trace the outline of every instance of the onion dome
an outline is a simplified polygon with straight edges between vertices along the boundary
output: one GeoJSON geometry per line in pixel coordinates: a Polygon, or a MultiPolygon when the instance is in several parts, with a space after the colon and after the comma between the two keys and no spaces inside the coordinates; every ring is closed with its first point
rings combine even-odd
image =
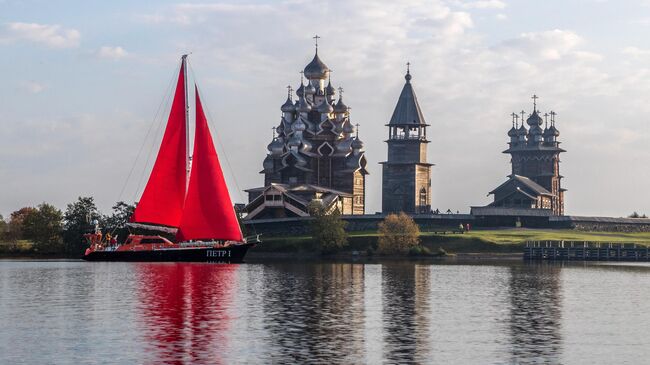
{"type": "Polygon", "coordinates": [[[354,149],[359,150],[363,148],[364,147],[364,143],[357,137],[355,137],[351,144],[351,147],[354,149]]]}
{"type": "Polygon", "coordinates": [[[307,112],[311,111],[311,105],[309,105],[305,99],[305,98],[301,96],[299,100],[299,104],[297,108],[297,111],[302,113],[303,112],[307,112]]]}
{"type": "Polygon", "coordinates": [[[511,129],[508,132],[508,136],[511,137],[515,137],[517,134],[517,130],[514,125],[513,125],[511,129]]]}
{"type": "Polygon", "coordinates": [[[517,131],[517,134],[520,136],[525,136],[527,133],[527,131],[524,125],[522,123],[521,125],[517,131]]]}
{"type": "Polygon", "coordinates": [[[282,138],[275,138],[267,147],[272,157],[278,157],[282,155],[284,148],[284,144],[282,140],[282,138]]]}
{"type": "Polygon", "coordinates": [[[284,112],[291,112],[295,111],[295,107],[292,101],[288,96],[287,99],[285,103],[281,106],[281,111],[284,112]]]}
{"type": "Polygon", "coordinates": [[[529,126],[531,126],[535,125],[540,126],[543,124],[543,120],[542,119],[538,114],[536,110],[534,110],[532,114],[528,117],[527,121],[526,121],[529,126]]]}
{"type": "Polygon", "coordinates": [[[287,144],[289,148],[294,147],[298,147],[300,146],[302,141],[300,137],[295,134],[289,139],[289,140],[287,144]]]}
{"type": "Polygon", "coordinates": [[[305,87],[303,83],[302,82],[301,80],[301,84],[300,86],[296,91],[297,96],[304,96],[304,91],[305,87]]]}
{"type": "Polygon", "coordinates": [[[347,134],[351,134],[354,133],[354,128],[350,122],[349,120],[346,120],[343,125],[343,133],[347,134]]]}
{"type": "Polygon", "coordinates": [[[296,132],[301,132],[305,131],[306,127],[305,123],[302,120],[302,118],[298,118],[294,123],[292,126],[293,131],[296,132]]]}
{"type": "Polygon", "coordinates": [[[263,167],[265,171],[273,171],[274,163],[273,164],[273,159],[271,156],[267,156],[264,160],[263,163],[263,167]]]}
{"type": "Polygon", "coordinates": [[[342,94],[339,98],[339,100],[334,107],[334,111],[337,113],[344,113],[348,111],[348,106],[344,104],[344,103],[342,100],[342,94]]]}
{"type": "Polygon", "coordinates": [[[556,129],[555,125],[551,125],[551,126],[548,130],[550,134],[556,137],[557,137],[561,134],[560,133],[558,129],[556,129]]]}
{"type": "Polygon", "coordinates": [[[341,140],[341,141],[337,143],[335,147],[336,149],[336,153],[340,155],[345,155],[349,154],[352,150],[352,146],[351,145],[353,140],[352,138],[348,138],[348,139],[341,140]]]}
{"type": "Polygon", "coordinates": [[[334,110],[334,108],[328,103],[326,99],[323,99],[323,100],[319,106],[318,107],[318,111],[321,113],[326,113],[328,114],[333,112],[334,110]]]}
{"type": "Polygon", "coordinates": [[[327,95],[335,95],[336,92],[334,88],[331,84],[331,81],[329,81],[325,91],[327,95]]]}
{"type": "Polygon", "coordinates": [[[304,75],[309,79],[325,79],[329,73],[329,69],[320,59],[318,56],[317,50],[313,59],[304,69],[304,75]]]}
{"type": "Polygon", "coordinates": [[[310,83],[309,82],[305,88],[305,91],[304,91],[306,95],[312,95],[316,93],[316,90],[314,86],[310,83]]]}

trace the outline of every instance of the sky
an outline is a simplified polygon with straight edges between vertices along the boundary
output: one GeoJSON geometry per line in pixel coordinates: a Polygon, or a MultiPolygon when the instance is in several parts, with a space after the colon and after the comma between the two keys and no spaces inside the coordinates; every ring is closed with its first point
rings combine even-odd
{"type": "Polygon", "coordinates": [[[63,209],[79,196],[93,196],[105,214],[117,200],[138,201],[162,136],[170,87],[182,54],[190,52],[191,71],[201,90],[234,202],[246,202],[245,189],[263,185],[262,164],[274,125],[278,124],[288,85],[299,86],[300,72],[314,55],[313,35],[319,34],[319,56],[332,70],[332,84],[343,89],[353,123],[359,123],[368,162],[367,213],[381,210],[381,162],[386,159],[385,129],[404,82],[405,64],[410,61],[414,88],[429,128],[428,161],[435,164],[432,174],[432,208],[469,213],[469,207],[490,203],[487,193],[504,181],[510,172],[509,156],[501,153],[507,145],[512,112],[532,112],[532,94],[539,95],[538,106],[542,112],[555,111],[563,149],[560,171],[564,178],[567,215],[625,216],[635,211],[650,214],[650,127],[650,1],[564,0],[532,1],[495,0],[305,1],[233,1],[225,2],[0,0],[0,205],[0,214],[6,217],[19,208],[47,202],[63,209]]]}

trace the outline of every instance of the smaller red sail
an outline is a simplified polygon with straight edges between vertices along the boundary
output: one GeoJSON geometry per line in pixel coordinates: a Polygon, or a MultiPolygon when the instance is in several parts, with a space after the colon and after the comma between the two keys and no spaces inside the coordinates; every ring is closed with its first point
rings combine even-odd
{"type": "Polygon", "coordinates": [[[180,225],[176,237],[178,241],[208,239],[242,241],[243,237],[240,228],[226,184],[219,160],[202,106],[197,89],[196,90],[196,126],[192,165],[189,185],[180,225]]]}
{"type": "Polygon", "coordinates": [[[157,157],[150,176],[141,198],[131,218],[132,222],[150,223],[175,227],[179,225],[182,213],[185,196],[187,179],[186,164],[186,110],[184,64],[182,64],[166,128],[157,157]]]}

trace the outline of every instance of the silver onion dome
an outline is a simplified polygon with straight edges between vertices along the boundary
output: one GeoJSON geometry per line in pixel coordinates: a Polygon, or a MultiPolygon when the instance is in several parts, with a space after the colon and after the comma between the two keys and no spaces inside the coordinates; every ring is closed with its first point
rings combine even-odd
{"type": "Polygon", "coordinates": [[[345,104],[342,99],[342,94],[334,107],[334,111],[337,113],[344,113],[348,111],[348,106],[346,105],[345,104]]]}
{"type": "Polygon", "coordinates": [[[533,111],[533,112],[528,118],[526,122],[529,126],[531,126],[535,125],[540,126],[543,124],[543,120],[542,119],[538,114],[536,110],[533,111]]]}
{"type": "Polygon", "coordinates": [[[521,136],[522,135],[526,135],[527,133],[527,131],[524,125],[522,123],[521,125],[517,131],[517,134],[521,136]]]}
{"type": "Polygon", "coordinates": [[[311,110],[311,105],[309,105],[305,99],[305,98],[301,96],[299,100],[297,111],[302,113],[303,112],[310,112],[311,110]]]}
{"type": "Polygon", "coordinates": [[[514,126],[514,124],[511,129],[508,131],[508,135],[509,137],[513,137],[517,135],[517,130],[514,126]]]}
{"type": "Polygon", "coordinates": [[[300,97],[300,96],[304,96],[304,91],[305,87],[303,83],[302,84],[302,81],[300,86],[296,91],[296,95],[300,97]]]}
{"type": "Polygon", "coordinates": [[[292,130],[295,132],[301,132],[305,131],[306,127],[305,123],[302,120],[302,118],[298,118],[294,123],[292,126],[292,130]]]}
{"type": "Polygon", "coordinates": [[[343,133],[346,134],[350,134],[354,133],[354,128],[348,119],[343,124],[343,133]]]}
{"type": "Polygon", "coordinates": [[[284,144],[282,138],[275,138],[267,147],[272,157],[278,157],[282,155],[284,151],[284,144]]]}
{"type": "Polygon", "coordinates": [[[316,93],[316,90],[314,86],[310,83],[309,82],[305,88],[305,91],[304,91],[306,95],[312,95],[316,93]]]}
{"type": "Polygon", "coordinates": [[[363,148],[364,147],[364,143],[357,137],[355,137],[351,144],[351,146],[353,149],[357,149],[359,150],[363,148]]]}
{"type": "Polygon", "coordinates": [[[329,72],[329,68],[322,62],[318,56],[317,50],[313,59],[304,69],[304,75],[309,79],[326,79],[329,72]]]}
{"type": "Polygon", "coordinates": [[[331,85],[331,81],[329,81],[325,91],[327,95],[335,95],[336,91],[335,88],[331,85]]]}
{"type": "Polygon", "coordinates": [[[321,113],[326,113],[328,114],[333,112],[334,110],[334,108],[328,103],[326,99],[323,99],[323,100],[319,106],[318,107],[318,111],[321,113]]]}
{"type": "Polygon", "coordinates": [[[291,112],[295,111],[295,107],[292,101],[288,96],[287,99],[285,103],[281,106],[281,111],[284,112],[291,112]]]}
{"type": "Polygon", "coordinates": [[[287,144],[290,148],[293,147],[299,147],[301,144],[301,138],[294,134],[289,140],[287,144]]]}

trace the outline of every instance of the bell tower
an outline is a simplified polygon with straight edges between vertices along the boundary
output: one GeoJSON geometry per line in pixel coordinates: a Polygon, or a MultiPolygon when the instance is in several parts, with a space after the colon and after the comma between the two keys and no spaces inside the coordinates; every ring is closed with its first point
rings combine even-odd
{"type": "Polygon", "coordinates": [[[382,212],[429,213],[431,209],[431,182],[430,175],[433,164],[427,163],[427,147],[428,143],[426,129],[429,125],[426,124],[411,83],[410,63],[407,64],[406,82],[402,90],[390,121],[387,125],[388,129],[388,160],[380,163],[383,165],[382,186],[382,212]]]}

